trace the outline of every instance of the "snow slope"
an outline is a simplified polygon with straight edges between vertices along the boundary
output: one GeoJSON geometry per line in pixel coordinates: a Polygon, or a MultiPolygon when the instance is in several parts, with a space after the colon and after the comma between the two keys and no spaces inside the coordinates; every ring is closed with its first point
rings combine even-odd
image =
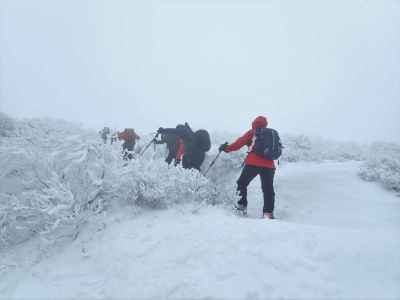
{"type": "Polygon", "coordinates": [[[250,187],[250,218],[244,219],[232,215],[230,211],[221,206],[206,206],[199,210],[193,210],[194,204],[177,205],[167,210],[149,210],[138,215],[128,210],[100,215],[89,224],[73,243],[57,252],[38,257],[34,240],[5,252],[0,261],[0,299],[166,299],[200,298],[215,299],[283,299],[287,298],[318,299],[396,299],[400,298],[400,199],[377,185],[364,182],[357,177],[359,163],[307,163],[287,164],[277,172],[277,215],[280,220],[270,221],[258,219],[261,206],[261,196],[258,181],[250,187]]]}

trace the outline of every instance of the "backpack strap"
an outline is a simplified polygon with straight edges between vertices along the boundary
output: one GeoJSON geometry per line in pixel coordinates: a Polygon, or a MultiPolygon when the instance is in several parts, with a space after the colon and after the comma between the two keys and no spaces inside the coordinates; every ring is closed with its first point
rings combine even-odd
{"type": "Polygon", "coordinates": [[[276,137],[276,131],[274,130],[272,130],[272,149],[275,149],[276,137]]]}
{"type": "Polygon", "coordinates": [[[256,138],[256,130],[254,130],[253,135],[250,146],[248,146],[248,152],[246,153],[251,154],[249,153],[253,152],[255,144],[256,138]]]}

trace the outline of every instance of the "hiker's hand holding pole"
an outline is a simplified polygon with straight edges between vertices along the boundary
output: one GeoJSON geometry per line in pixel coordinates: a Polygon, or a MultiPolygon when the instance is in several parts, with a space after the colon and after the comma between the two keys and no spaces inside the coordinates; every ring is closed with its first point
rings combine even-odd
{"type": "Polygon", "coordinates": [[[226,148],[228,147],[228,142],[227,142],[223,144],[219,147],[219,152],[226,152],[226,148]]]}
{"type": "Polygon", "coordinates": [[[162,128],[158,128],[160,129],[157,132],[157,133],[152,140],[151,140],[140,154],[140,156],[143,156],[144,154],[150,147],[154,142],[155,145],[156,140],[160,133],[160,131],[161,129],[163,130],[162,128]]]}

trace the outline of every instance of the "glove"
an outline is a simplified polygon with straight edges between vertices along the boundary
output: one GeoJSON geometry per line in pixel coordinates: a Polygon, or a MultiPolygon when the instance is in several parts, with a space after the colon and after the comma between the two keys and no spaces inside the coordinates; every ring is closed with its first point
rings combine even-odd
{"type": "Polygon", "coordinates": [[[160,127],[157,132],[159,134],[163,134],[164,130],[164,128],[160,127]]]}
{"type": "Polygon", "coordinates": [[[228,147],[228,142],[227,142],[223,144],[219,147],[219,151],[222,152],[226,152],[226,148],[228,147]]]}

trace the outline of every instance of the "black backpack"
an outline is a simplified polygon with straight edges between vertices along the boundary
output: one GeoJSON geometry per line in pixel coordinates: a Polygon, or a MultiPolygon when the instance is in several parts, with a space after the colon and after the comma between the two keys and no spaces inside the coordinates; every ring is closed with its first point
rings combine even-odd
{"type": "Polygon", "coordinates": [[[270,160],[277,160],[282,154],[282,146],[280,138],[278,133],[276,130],[269,128],[257,128],[255,134],[255,141],[254,146],[252,151],[257,155],[265,159],[270,160]]]}
{"type": "Polygon", "coordinates": [[[208,152],[211,148],[211,141],[209,133],[205,130],[201,129],[203,130],[199,130],[194,133],[196,146],[202,151],[204,152],[208,152]]]}

